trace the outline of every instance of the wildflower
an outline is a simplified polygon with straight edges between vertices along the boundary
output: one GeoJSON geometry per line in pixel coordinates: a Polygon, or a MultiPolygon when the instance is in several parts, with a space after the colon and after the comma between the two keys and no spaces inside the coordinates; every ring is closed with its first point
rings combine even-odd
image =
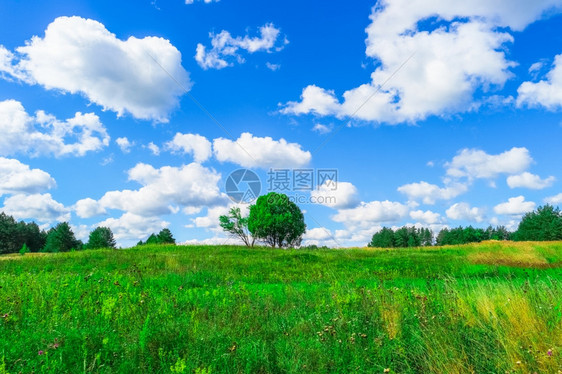
{"type": "Polygon", "coordinates": [[[39,350],[38,353],[38,355],[43,355],[44,353],[44,351],[43,350],[39,350]]]}
{"type": "Polygon", "coordinates": [[[390,368],[385,368],[384,371],[384,373],[390,373],[390,368]]]}
{"type": "Polygon", "coordinates": [[[548,349],[547,354],[548,356],[552,356],[553,354],[553,353],[552,349],[548,349]]]}

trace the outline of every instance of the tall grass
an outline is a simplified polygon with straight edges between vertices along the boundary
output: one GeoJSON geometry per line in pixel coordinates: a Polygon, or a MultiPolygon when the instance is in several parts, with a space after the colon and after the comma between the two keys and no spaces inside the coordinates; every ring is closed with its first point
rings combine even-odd
{"type": "Polygon", "coordinates": [[[37,256],[0,257],[0,373],[112,373],[116,372],[185,373],[450,373],[558,372],[562,367],[562,289],[561,278],[562,243],[487,243],[477,245],[423,249],[375,250],[358,249],[317,251],[252,249],[224,246],[144,246],[121,251],[102,250],[37,256]]]}

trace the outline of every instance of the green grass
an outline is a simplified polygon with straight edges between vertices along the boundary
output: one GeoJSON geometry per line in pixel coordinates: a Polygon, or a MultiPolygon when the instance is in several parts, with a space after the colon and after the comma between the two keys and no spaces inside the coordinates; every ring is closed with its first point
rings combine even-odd
{"type": "Polygon", "coordinates": [[[225,246],[145,246],[120,251],[100,250],[46,255],[0,256],[0,373],[91,373],[137,372],[160,373],[384,373],[386,368],[392,373],[557,373],[562,367],[562,243],[489,243],[441,248],[384,250],[360,249],[315,251],[255,249],[225,246]]]}

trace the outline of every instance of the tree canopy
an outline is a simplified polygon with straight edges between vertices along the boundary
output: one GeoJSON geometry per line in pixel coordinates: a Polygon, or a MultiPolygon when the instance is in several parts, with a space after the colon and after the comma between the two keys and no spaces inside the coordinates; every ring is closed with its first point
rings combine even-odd
{"type": "Polygon", "coordinates": [[[85,246],[89,249],[110,248],[116,248],[116,242],[114,238],[113,234],[110,228],[106,227],[98,227],[90,233],[88,242],[85,246]]]}
{"type": "Polygon", "coordinates": [[[47,235],[45,231],[41,230],[35,222],[27,223],[22,221],[18,222],[12,217],[2,212],[0,215],[0,254],[9,253],[17,253],[25,243],[31,252],[37,252],[43,248],[45,244],[47,235]]]}
{"type": "Polygon", "coordinates": [[[287,195],[271,192],[266,195],[260,196],[257,200],[255,204],[250,207],[250,212],[248,220],[248,229],[255,238],[262,241],[271,246],[283,248],[290,247],[299,246],[302,240],[302,237],[306,230],[306,226],[302,212],[294,202],[290,201],[287,195]]]}
{"type": "Polygon", "coordinates": [[[219,221],[221,228],[232,236],[240,239],[245,245],[249,247],[254,247],[255,239],[249,231],[248,228],[248,223],[249,217],[243,217],[241,211],[239,207],[234,207],[229,210],[228,215],[224,215],[220,216],[219,221]]]}
{"type": "Polygon", "coordinates": [[[147,238],[146,242],[143,242],[142,240],[137,243],[137,245],[154,244],[173,244],[177,243],[171,232],[168,228],[165,228],[160,231],[158,235],[157,236],[154,232],[147,238]]]}
{"type": "Polygon", "coordinates": [[[70,226],[67,222],[63,222],[50,229],[47,234],[46,244],[43,251],[48,252],[67,252],[72,250],[81,249],[83,243],[75,238],[75,236],[70,226]]]}
{"type": "Polygon", "coordinates": [[[547,241],[562,240],[562,214],[559,209],[549,205],[545,205],[532,212],[527,213],[522,219],[515,234],[513,239],[519,241],[547,241]]]}

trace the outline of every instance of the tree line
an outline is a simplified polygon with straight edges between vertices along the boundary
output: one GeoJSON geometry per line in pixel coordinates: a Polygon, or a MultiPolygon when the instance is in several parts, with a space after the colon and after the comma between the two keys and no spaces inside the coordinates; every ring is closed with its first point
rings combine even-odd
{"type": "MultiPolygon", "coordinates": [[[[2,212],[0,215],[0,254],[36,252],[66,252],[75,250],[109,248],[116,249],[116,242],[112,230],[107,227],[98,227],[91,231],[87,242],[85,243],[77,239],[68,222],[62,222],[46,231],[41,229],[35,222],[27,223],[23,221],[17,221],[12,217],[2,212]]],[[[166,228],[161,230],[158,234],[153,234],[144,242],[140,241],[139,244],[157,244],[176,243],[170,230],[166,228]]]]}
{"type": "Polygon", "coordinates": [[[385,227],[373,235],[371,240],[368,244],[369,247],[390,248],[429,246],[455,245],[492,240],[535,241],[551,241],[562,240],[562,214],[559,209],[548,204],[524,215],[515,232],[510,232],[503,226],[494,227],[490,226],[485,229],[471,227],[443,228],[434,238],[434,233],[426,228],[404,227],[395,230],[385,227]]]}

